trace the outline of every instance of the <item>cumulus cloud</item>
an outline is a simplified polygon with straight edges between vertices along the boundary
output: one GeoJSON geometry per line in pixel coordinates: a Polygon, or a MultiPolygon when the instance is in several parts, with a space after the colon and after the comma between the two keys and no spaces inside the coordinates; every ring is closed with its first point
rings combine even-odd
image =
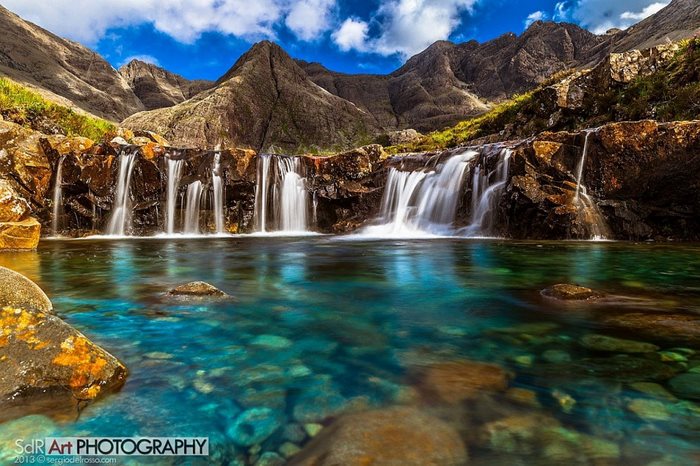
{"type": "Polygon", "coordinates": [[[576,1],[565,1],[557,5],[561,13],[562,18],[572,19],[593,32],[601,34],[612,28],[625,29],[657,12],[670,3],[670,0],[617,0],[613,3],[609,0],[580,0],[576,1]]]}
{"type": "Polygon", "coordinates": [[[382,3],[369,22],[353,19],[346,20],[333,35],[334,40],[341,50],[350,50],[367,51],[387,56],[397,54],[405,59],[423,50],[434,42],[447,39],[460,24],[460,15],[472,9],[477,0],[387,0],[382,3]],[[376,26],[378,33],[372,37],[369,37],[370,26],[376,26]]]}
{"type": "Polygon", "coordinates": [[[132,26],[151,22],[156,29],[184,43],[192,43],[205,32],[217,32],[253,40],[261,38],[275,38],[275,26],[283,24],[302,40],[311,40],[328,31],[332,24],[331,13],[336,0],[108,0],[4,0],[3,5],[23,17],[59,35],[92,45],[101,39],[109,28],[132,26]]]}
{"type": "Polygon", "coordinates": [[[548,20],[548,16],[546,12],[542,11],[536,11],[528,15],[524,22],[525,29],[526,28],[527,28],[535,22],[538,21],[548,20]]]}
{"type": "Polygon", "coordinates": [[[369,27],[368,23],[358,19],[348,18],[342,24],[339,29],[332,34],[332,38],[336,45],[343,51],[355,50],[364,51],[367,45],[367,42],[369,27]]]}
{"type": "Polygon", "coordinates": [[[330,29],[333,20],[332,11],[335,5],[335,0],[302,0],[294,2],[286,17],[285,24],[299,38],[306,41],[310,41],[318,38],[325,32],[330,29]]]}

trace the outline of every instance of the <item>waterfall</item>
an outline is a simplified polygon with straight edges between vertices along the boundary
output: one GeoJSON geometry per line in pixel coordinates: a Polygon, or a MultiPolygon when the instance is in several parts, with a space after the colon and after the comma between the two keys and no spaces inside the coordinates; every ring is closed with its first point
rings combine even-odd
{"type": "Polygon", "coordinates": [[[598,131],[598,129],[590,129],[585,131],[584,147],[583,148],[581,158],[577,167],[576,179],[577,183],[573,203],[579,207],[579,219],[585,224],[589,226],[591,239],[596,240],[604,240],[610,236],[607,224],[597,205],[588,193],[586,188],[582,183],[583,172],[585,163],[588,155],[590,136],[598,131]]]}
{"type": "Polygon", "coordinates": [[[136,151],[127,154],[122,152],[119,157],[119,164],[117,188],[114,198],[111,217],[107,229],[107,234],[113,236],[124,236],[131,228],[131,210],[130,189],[131,179],[136,157],[136,151]]]}
{"type": "Polygon", "coordinates": [[[286,232],[306,232],[309,227],[308,223],[309,198],[306,187],[306,183],[300,158],[267,154],[259,156],[256,190],[255,209],[256,225],[259,232],[267,232],[275,229],[286,232]]]}
{"type": "Polygon", "coordinates": [[[581,158],[577,167],[577,175],[576,177],[577,181],[574,202],[578,202],[582,179],[584,167],[588,152],[589,147],[589,143],[590,135],[596,130],[587,130],[585,133],[584,146],[581,158]]]}
{"type": "Polygon", "coordinates": [[[183,230],[185,234],[192,234],[196,235],[200,233],[200,207],[202,192],[202,184],[199,180],[191,183],[188,186],[186,197],[186,207],[184,228],[183,230]]]}
{"type": "Polygon", "coordinates": [[[498,160],[494,170],[489,172],[486,166],[490,159],[489,155],[482,155],[480,163],[474,168],[472,186],[472,197],[471,224],[464,230],[468,236],[487,236],[492,235],[499,202],[507,184],[510,161],[512,152],[508,149],[503,149],[497,154],[498,160]]]}
{"type": "Polygon", "coordinates": [[[52,236],[58,236],[59,223],[60,217],[63,211],[62,200],[62,173],[65,156],[61,155],[57,164],[57,169],[55,179],[52,202],[53,202],[52,225],[52,236]]]}
{"type": "Polygon", "coordinates": [[[224,233],[225,225],[224,219],[223,196],[223,183],[220,162],[221,156],[221,152],[215,152],[214,161],[212,172],[212,182],[214,206],[214,213],[216,232],[218,234],[224,233]]]}
{"type": "Polygon", "coordinates": [[[409,236],[419,234],[451,234],[454,230],[454,225],[458,204],[461,197],[466,173],[470,162],[478,153],[473,151],[469,151],[453,156],[433,170],[421,169],[409,172],[399,170],[394,167],[390,168],[380,210],[380,224],[366,228],[363,233],[369,235],[409,236]]]}
{"type": "Polygon", "coordinates": [[[175,234],[175,217],[177,201],[177,195],[182,172],[182,168],[184,164],[184,160],[174,160],[170,158],[167,158],[167,171],[168,175],[167,188],[166,213],[166,229],[167,234],[175,234]]]}

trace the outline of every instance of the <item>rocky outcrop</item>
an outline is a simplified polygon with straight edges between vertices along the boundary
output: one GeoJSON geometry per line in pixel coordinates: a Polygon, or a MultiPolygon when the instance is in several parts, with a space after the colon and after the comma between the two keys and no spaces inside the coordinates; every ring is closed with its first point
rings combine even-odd
{"type": "Polygon", "coordinates": [[[205,282],[200,281],[196,281],[177,286],[167,293],[174,296],[199,296],[197,297],[206,296],[225,297],[227,294],[212,285],[205,282]]]}
{"type": "Polygon", "coordinates": [[[442,420],[412,407],[396,407],[386,409],[347,415],[343,416],[321,431],[302,451],[292,458],[290,465],[327,466],[337,465],[358,466],[371,464],[384,465],[402,465],[411,466],[433,465],[456,466],[466,464],[468,459],[467,450],[458,432],[442,420]]]}
{"type": "Polygon", "coordinates": [[[258,150],[280,149],[293,151],[332,148],[341,149],[359,145],[377,131],[370,115],[349,102],[331,94],[309,80],[303,70],[277,45],[265,40],[257,44],[238,61],[217,83],[215,87],[173,107],[133,115],[123,122],[124,126],[133,129],[150,130],[163,135],[176,145],[214,148],[217,144],[226,147],[246,147],[258,150]]]}
{"type": "Polygon", "coordinates": [[[0,28],[3,32],[0,42],[0,74],[37,89],[46,97],[68,107],[77,107],[92,114],[114,121],[119,121],[129,115],[143,109],[143,105],[124,79],[112,66],[97,53],[75,42],[63,39],[21,18],[0,6],[0,28]]]}
{"type": "Polygon", "coordinates": [[[0,379],[0,422],[16,417],[34,413],[63,414],[75,414],[83,405],[120,388],[127,375],[127,370],[121,362],[94,344],[79,332],[53,314],[50,301],[37,285],[21,275],[8,269],[0,268],[3,286],[0,290],[0,371],[3,375],[0,379]]]}
{"type": "Polygon", "coordinates": [[[588,134],[588,151],[582,170],[582,184],[590,196],[582,196],[580,201],[575,201],[577,165],[581,162],[587,133],[543,133],[532,141],[516,146],[511,173],[511,180],[501,204],[501,231],[508,236],[523,238],[588,238],[595,235],[595,226],[607,228],[609,237],[620,239],[698,239],[700,234],[698,183],[700,179],[700,164],[697,159],[700,148],[700,122],[659,123],[651,121],[610,124],[588,134]]]}
{"type": "Polygon", "coordinates": [[[135,59],[120,68],[119,73],[127,82],[133,91],[143,104],[146,110],[168,107],[178,104],[213,86],[214,82],[203,80],[189,80],[179,75],[170,72],[158,66],[135,59]]]}

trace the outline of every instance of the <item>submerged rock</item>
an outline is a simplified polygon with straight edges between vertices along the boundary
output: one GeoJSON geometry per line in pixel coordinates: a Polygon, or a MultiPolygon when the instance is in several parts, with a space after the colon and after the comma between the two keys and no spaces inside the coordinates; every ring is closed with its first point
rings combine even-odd
{"type": "Polygon", "coordinates": [[[484,393],[505,391],[508,387],[510,376],[502,367],[492,364],[466,360],[434,364],[420,371],[418,375],[418,388],[421,393],[429,397],[435,397],[447,403],[455,404],[464,400],[473,399],[484,393]]]}
{"type": "Polygon", "coordinates": [[[41,288],[32,281],[23,275],[19,273],[4,267],[0,267],[0,306],[12,306],[33,309],[50,314],[53,308],[51,301],[41,288]]]}
{"type": "Polygon", "coordinates": [[[282,426],[283,421],[281,417],[275,410],[269,408],[260,407],[256,408],[252,408],[241,413],[227,432],[229,437],[238,445],[246,447],[255,445],[263,442],[282,426]]]}
{"type": "Polygon", "coordinates": [[[3,376],[0,380],[0,420],[27,414],[27,410],[41,412],[43,403],[58,411],[74,409],[79,402],[93,400],[121,387],[127,376],[127,368],[114,357],[94,344],[79,332],[55,316],[39,311],[6,306],[0,310],[0,372],[3,376]],[[17,407],[22,408],[15,413],[17,407]]]}
{"type": "Polygon", "coordinates": [[[589,288],[570,284],[556,284],[541,291],[543,296],[560,300],[571,301],[580,301],[598,299],[604,296],[603,295],[589,288]]]}
{"type": "Polygon", "coordinates": [[[441,420],[412,407],[396,407],[387,409],[371,411],[343,416],[321,432],[298,454],[291,459],[290,465],[321,466],[343,465],[348,466],[381,465],[421,466],[428,465],[453,466],[466,464],[468,458],[466,448],[457,431],[441,420]]]}
{"type": "Polygon", "coordinates": [[[596,351],[628,353],[649,353],[658,351],[659,347],[650,343],[636,341],[617,338],[596,334],[586,334],[579,341],[584,348],[596,351]]]}
{"type": "Polygon", "coordinates": [[[665,312],[651,312],[647,313],[633,312],[603,317],[603,324],[635,332],[645,338],[689,345],[700,346],[700,315],[665,312]]]}
{"type": "Polygon", "coordinates": [[[227,294],[215,287],[205,282],[199,281],[187,283],[176,287],[169,291],[168,294],[178,296],[214,296],[221,297],[228,296],[227,294]]]}
{"type": "Polygon", "coordinates": [[[672,378],[669,382],[669,386],[673,392],[678,396],[685,399],[691,399],[700,400],[700,373],[685,373],[672,378]]]}

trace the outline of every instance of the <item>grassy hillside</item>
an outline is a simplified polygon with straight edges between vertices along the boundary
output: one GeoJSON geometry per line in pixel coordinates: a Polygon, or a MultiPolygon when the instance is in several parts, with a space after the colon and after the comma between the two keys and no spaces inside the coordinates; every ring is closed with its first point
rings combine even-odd
{"type": "Polygon", "coordinates": [[[0,76],[0,113],[4,119],[17,123],[48,134],[62,134],[70,136],[83,136],[96,141],[101,139],[107,132],[115,130],[115,125],[105,120],[79,113],[67,107],[49,101],[36,92],[9,79],[0,76]]]}
{"type": "Polygon", "coordinates": [[[491,135],[499,135],[494,139],[525,138],[546,130],[556,131],[581,129],[615,121],[630,121],[648,119],[663,121],[691,120],[700,118],[700,38],[682,41],[678,53],[653,74],[638,77],[631,83],[590,90],[583,106],[577,110],[563,109],[555,115],[556,107],[552,92],[547,92],[548,87],[562,80],[566,75],[554,76],[536,89],[502,103],[483,115],[463,121],[452,127],[430,133],[417,143],[401,146],[388,147],[387,151],[391,153],[437,150],[465,144],[475,139],[491,135]]]}

